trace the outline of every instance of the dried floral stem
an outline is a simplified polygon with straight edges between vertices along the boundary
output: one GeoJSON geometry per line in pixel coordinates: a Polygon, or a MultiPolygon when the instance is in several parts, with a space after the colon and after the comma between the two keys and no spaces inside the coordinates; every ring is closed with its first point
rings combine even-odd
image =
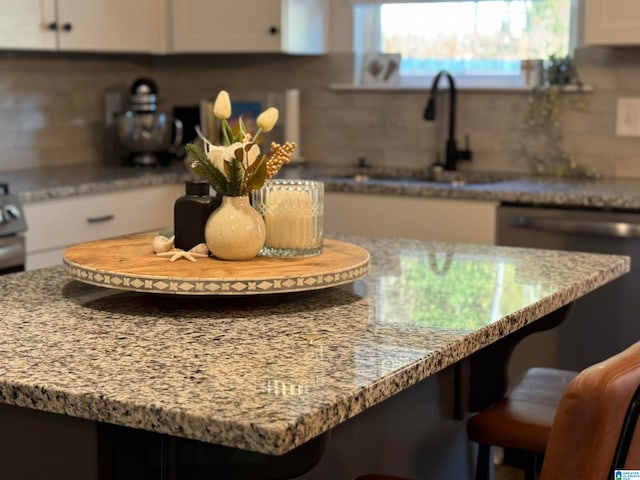
{"type": "Polygon", "coordinates": [[[268,153],[267,168],[267,179],[271,178],[280,170],[283,165],[288,163],[297,146],[296,146],[295,142],[286,142],[283,146],[275,142],[272,142],[270,152],[268,153]]]}

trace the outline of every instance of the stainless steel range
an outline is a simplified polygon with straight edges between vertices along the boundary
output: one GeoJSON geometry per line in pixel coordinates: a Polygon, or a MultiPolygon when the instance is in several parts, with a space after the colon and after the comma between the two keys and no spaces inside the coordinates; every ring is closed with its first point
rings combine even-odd
{"type": "Polygon", "coordinates": [[[23,234],[27,229],[26,223],[20,201],[18,196],[9,193],[9,184],[0,182],[0,275],[20,271],[24,271],[26,257],[25,240],[23,234]]]}

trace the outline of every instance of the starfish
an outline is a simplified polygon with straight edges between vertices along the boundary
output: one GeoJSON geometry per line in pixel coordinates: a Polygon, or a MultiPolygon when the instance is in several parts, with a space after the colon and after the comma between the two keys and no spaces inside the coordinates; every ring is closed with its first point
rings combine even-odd
{"type": "Polygon", "coordinates": [[[157,253],[156,255],[164,257],[170,257],[170,262],[174,262],[180,258],[184,258],[190,261],[195,262],[197,258],[205,258],[209,255],[190,251],[185,251],[181,249],[173,249],[173,250],[166,252],[157,253]]]}

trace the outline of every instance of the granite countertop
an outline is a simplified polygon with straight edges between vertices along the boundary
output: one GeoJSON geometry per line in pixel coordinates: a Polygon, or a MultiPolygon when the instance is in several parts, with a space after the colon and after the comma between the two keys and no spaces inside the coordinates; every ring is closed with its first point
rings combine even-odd
{"type": "Polygon", "coordinates": [[[560,179],[541,177],[530,177],[489,180],[459,184],[455,183],[425,181],[410,179],[375,179],[364,181],[346,178],[337,178],[325,177],[325,190],[352,193],[406,195],[424,197],[474,200],[520,204],[588,208],[600,208],[630,210],[640,210],[640,180],[626,179],[602,179],[586,180],[560,179]]]}
{"type": "Polygon", "coordinates": [[[340,238],[365,247],[372,255],[370,275],[349,285],[299,293],[237,297],[191,297],[137,293],[100,288],[68,279],[60,266],[0,277],[0,360],[0,401],[9,404],[116,424],[270,454],[285,453],[381,401],[438,372],[487,345],[629,271],[628,257],[595,254],[354,237],[340,238]]]}
{"type": "Polygon", "coordinates": [[[99,164],[88,164],[51,167],[0,172],[0,182],[9,183],[10,193],[18,194],[23,203],[27,203],[85,195],[118,191],[126,189],[160,185],[181,183],[194,177],[183,164],[175,163],[168,166],[149,167],[99,164]]]}
{"type": "MultiPolygon", "coordinates": [[[[293,167],[283,173],[290,176],[324,180],[326,191],[388,195],[400,195],[542,205],[640,210],[640,180],[627,179],[565,180],[540,177],[523,177],[515,178],[511,175],[492,174],[492,172],[457,172],[464,178],[473,180],[467,183],[426,181],[401,175],[397,178],[377,179],[358,181],[352,176],[345,176],[338,170],[325,170],[293,167]]],[[[195,176],[185,168],[185,163],[180,162],[162,167],[135,167],[116,165],[76,165],[6,172],[0,172],[0,182],[9,182],[12,192],[18,193],[24,203],[148,186],[181,183],[195,176]]]]}

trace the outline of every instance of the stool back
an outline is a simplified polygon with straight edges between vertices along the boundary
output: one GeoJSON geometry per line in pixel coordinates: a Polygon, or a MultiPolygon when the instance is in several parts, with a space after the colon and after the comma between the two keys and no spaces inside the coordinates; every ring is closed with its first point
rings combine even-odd
{"type": "Polygon", "coordinates": [[[540,480],[550,480],[572,478],[584,480],[602,480],[613,479],[613,469],[640,469],[640,429],[636,428],[640,406],[640,341],[620,353],[584,370],[569,384],[560,401],[553,423],[543,463],[540,480]]]}

